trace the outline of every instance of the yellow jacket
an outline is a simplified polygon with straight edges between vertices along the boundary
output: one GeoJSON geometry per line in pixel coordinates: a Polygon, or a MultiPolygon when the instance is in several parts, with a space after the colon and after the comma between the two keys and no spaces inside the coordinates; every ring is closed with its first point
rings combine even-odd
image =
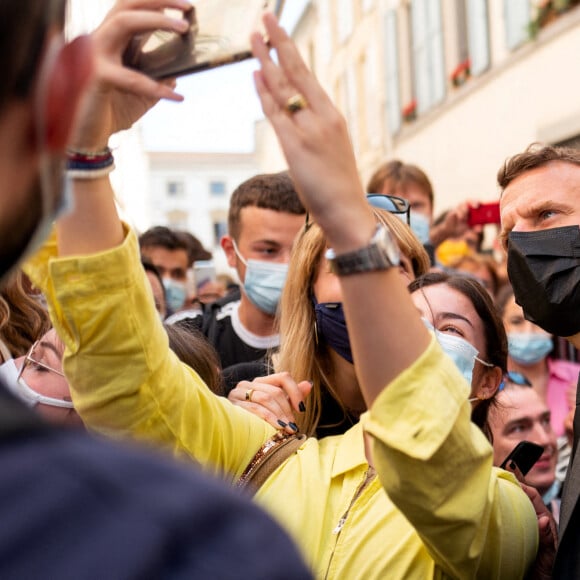
{"type": "MultiPolygon", "coordinates": [[[[383,392],[370,411],[344,435],[308,441],[265,482],[255,497],[292,535],[318,578],[354,579],[467,578],[521,578],[536,555],[538,527],[532,505],[510,473],[492,467],[492,448],[477,427],[471,423],[467,384],[433,339],[427,351],[383,392]],[[370,471],[364,454],[363,429],[372,436],[374,464],[378,477],[370,471]]],[[[135,233],[129,232],[124,243],[112,250],[88,256],[57,259],[52,241],[29,263],[26,270],[47,295],[53,321],[66,346],[64,366],[78,410],[89,428],[116,438],[135,438],[171,449],[177,455],[193,458],[205,468],[234,482],[263,443],[275,432],[268,424],[210,392],[195,373],[169,350],[167,338],[155,311],[150,288],[140,264],[135,233]]]]}

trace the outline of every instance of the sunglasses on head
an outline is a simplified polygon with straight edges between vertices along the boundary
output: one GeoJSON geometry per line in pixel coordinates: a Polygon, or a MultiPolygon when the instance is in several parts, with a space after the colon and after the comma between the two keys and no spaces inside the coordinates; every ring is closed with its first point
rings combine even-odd
{"type": "MultiPolygon", "coordinates": [[[[401,217],[405,216],[406,223],[410,226],[410,205],[408,201],[400,197],[383,194],[370,193],[365,196],[370,205],[376,208],[385,210],[401,217]]],[[[308,230],[312,222],[309,221],[309,212],[306,213],[305,230],[306,232],[308,230]]]]}
{"type": "Polygon", "coordinates": [[[508,371],[505,375],[500,385],[498,390],[500,391],[504,389],[506,385],[506,382],[510,382],[519,386],[525,386],[532,387],[530,380],[523,374],[519,372],[515,371],[508,371]]]}

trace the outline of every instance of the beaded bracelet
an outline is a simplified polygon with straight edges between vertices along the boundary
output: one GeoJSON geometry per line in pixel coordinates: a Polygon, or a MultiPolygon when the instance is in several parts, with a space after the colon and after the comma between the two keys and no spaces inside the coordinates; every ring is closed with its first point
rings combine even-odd
{"type": "Polygon", "coordinates": [[[80,179],[96,179],[110,174],[115,169],[113,153],[108,146],[103,149],[98,151],[90,151],[67,149],[67,175],[73,178],[80,179]]]}

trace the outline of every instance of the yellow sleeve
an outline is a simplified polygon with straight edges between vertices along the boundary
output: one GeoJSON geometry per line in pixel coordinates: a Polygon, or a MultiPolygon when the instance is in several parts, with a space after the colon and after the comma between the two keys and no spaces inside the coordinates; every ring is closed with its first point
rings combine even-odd
{"type": "Polygon", "coordinates": [[[125,242],[116,248],[87,256],[56,258],[54,239],[28,263],[26,268],[34,283],[46,293],[54,326],[66,345],[64,367],[76,407],[88,428],[116,438],[135,438],[171,449],[176,454],[193,458],[210,471],[225,473],[229,479],[237,478],[260,447],[275,431],[267,423],[210,392],[197,373],[181,362],[169,348],[167,336],[156,312],[149,283],[141,266],[136,235],[128,230],[125,242]]]}
{"type": "Polygon", "coordinates": [[[415,528],[438,566],[455,578],[521,578],[535,557],[538,543],[538,528],[533,506],[512,475],[492,466],[492,449],[484,434],[470,421],[471,407],[467,400],[469,391],[467,384],[452,362],[433,339],[425,353],[381,393],[370,411],[362,418],[364,428],[373,438],[373,460],[383,486],[392,500],[415,528]]]}

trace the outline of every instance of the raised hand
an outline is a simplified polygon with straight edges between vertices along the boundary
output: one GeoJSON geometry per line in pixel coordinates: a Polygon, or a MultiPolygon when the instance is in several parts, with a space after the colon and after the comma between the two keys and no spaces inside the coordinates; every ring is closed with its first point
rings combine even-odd
{"type": "Polygon", "coordinates": [[[273,61],[261,35],[252,35],[252,51],[261,64],[261,70],[255,73],[255,82],[264,112],[273,126],[285,155],[293,178],[303,202],[315,220],[325,231],[332,246],[339,252],[366,245],[375,227],[375,221],[364,196],[345,120],[332,103],[302,59],[294,43],[280,26],[272,13],[264,16],[265,27],[271,44],[278,56],[279,65],[273,61]],[[351,223],[356,227],[345,229],[344,223],[351,223]]]}
{"type": "Polygon", "coordinates": [[[172,18],[163,12],[164,7],[184,11],[192,5],[186,0],[119,0],[107,15],[102,23],[92,34],[95,57],[95,79],[78,117],[76,130],[71,143],[72,148],[90,150],[99,150],[106,146],[110,136],[119,131],[128,128],[160,99],[179,101],[183,99],[174,90],[175,81],[158,81],[122,65],[122,55],[131,38],[137,34],[160,29],[181,33],[187,30],[188,25],[185,20],[172,18]]]}

